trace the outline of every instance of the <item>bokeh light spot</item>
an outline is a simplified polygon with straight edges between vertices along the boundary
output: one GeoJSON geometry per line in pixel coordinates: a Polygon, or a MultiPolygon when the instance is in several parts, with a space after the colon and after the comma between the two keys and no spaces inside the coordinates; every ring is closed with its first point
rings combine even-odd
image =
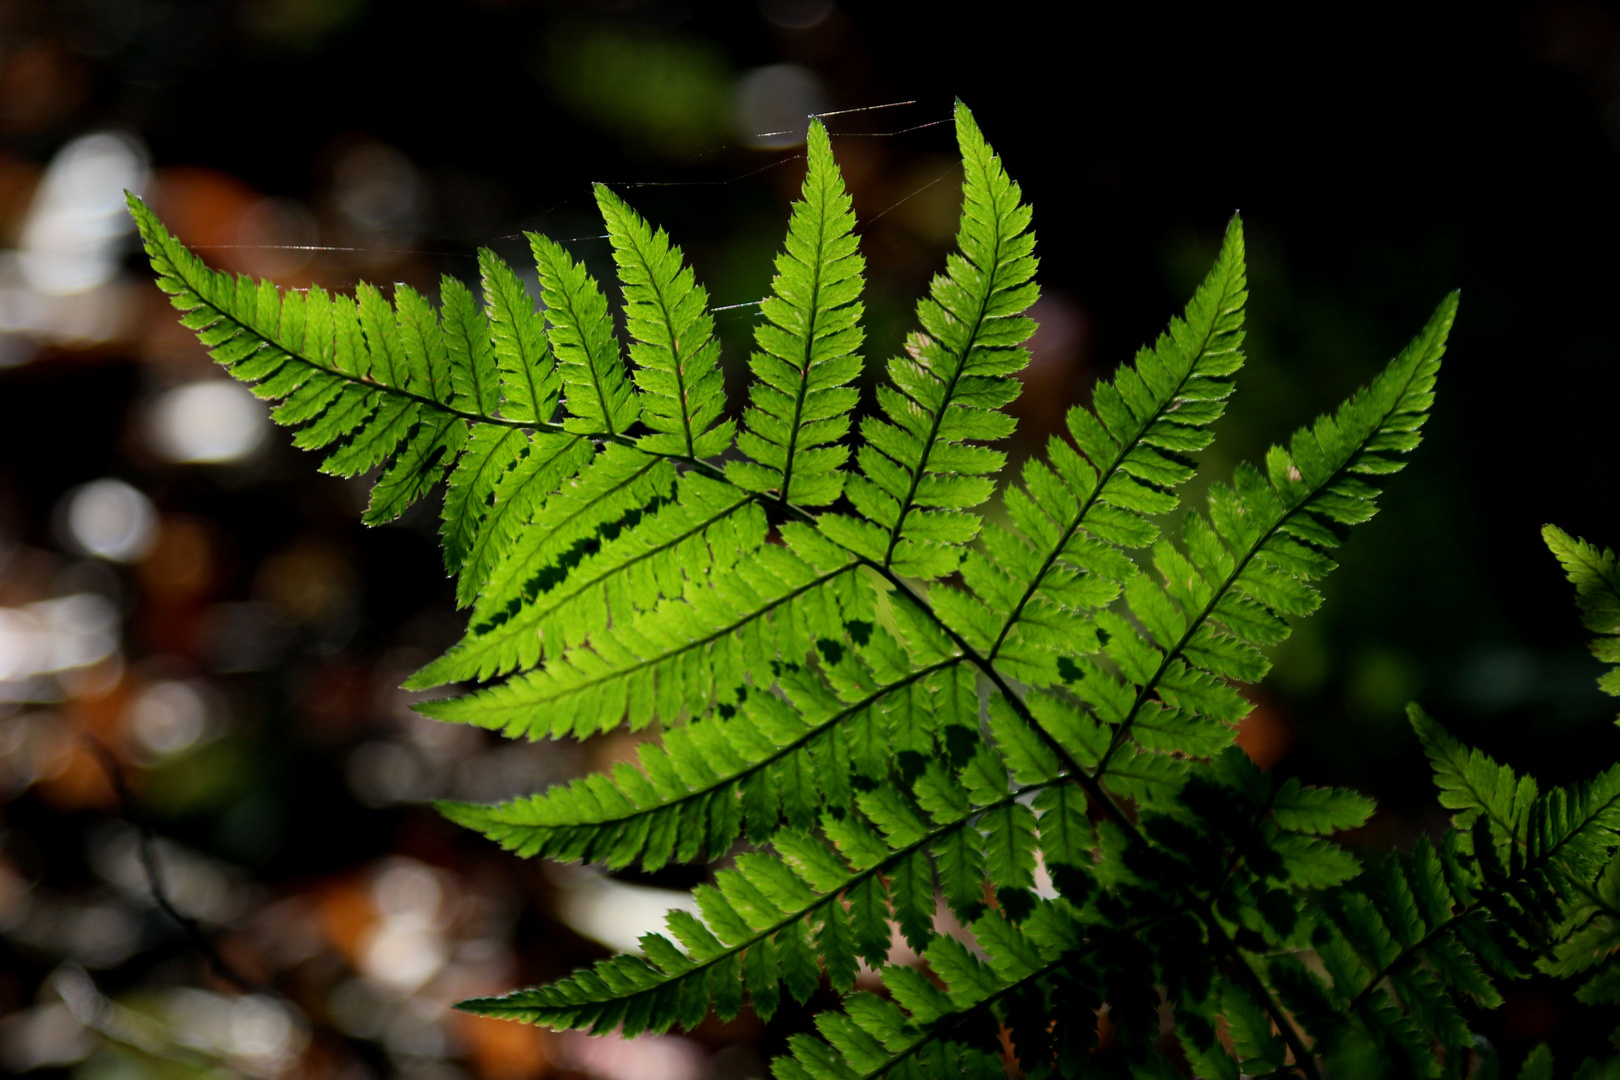
{"type": "Polygon", "coordinates": [[[747,145],[764,149],[774,149],[803,145],[807,136],[810,115],[825,110],[827,99],[821,81],[812,71],[798,64],[784,63],[758,68],[744,75],[735,86],[733,101],[734,130],[738,138],[747,145]]]}
{"type": "Polygon", "coordinates": [[[177,387],[164,393],[153,405],[149,419],[149,434],[155,449],[168,460],[180,463],[224,463],[245,459],[263,444],[268,427],[265,408],[240,384],[225,380],[209,379],[177,387]]]}
{"type": "Polygon", "coordinates": [[[66,523],[69,542],[83,553],[118,562],[136,562],[149,551],[156,538],[157,514],[150,500],[132,485],[107,477],[72,489],[66,498],[66,523]]]}

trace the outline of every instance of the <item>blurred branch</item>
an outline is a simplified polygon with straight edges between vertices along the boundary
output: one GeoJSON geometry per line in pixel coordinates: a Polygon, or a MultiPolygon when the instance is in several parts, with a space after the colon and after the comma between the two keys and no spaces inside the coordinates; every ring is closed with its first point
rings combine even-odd
{"type": "Polygon", "coordinates": [[[194,947],[202,953],[213,973],[245,993],[260,993],[264,989],[242,974],[221,955],[209,935],[196,919],[179,910],[168,894],[155,846],[155,836],[139,813],[121,764],[110,748],[92,733],[80,731],[79,735],[82,742],[100,764],[115,794],[119,815],[137,830],[139,855],[152,900],[182,931],[194,947]]]}

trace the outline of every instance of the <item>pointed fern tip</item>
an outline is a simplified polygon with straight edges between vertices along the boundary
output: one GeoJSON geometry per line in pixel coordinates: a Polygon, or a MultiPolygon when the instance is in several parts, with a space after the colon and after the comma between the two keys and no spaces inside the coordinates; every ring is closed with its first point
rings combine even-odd
{"type": "Polygon", "coordinates": [[[1407,706],[1408,719],[1427,756],[1432,760],[1447,752],[1449,745],[1456,743],[1443,726],[1426,713],[1417,702],[1409,702],[1407,706]]]}
{"type": "Polygon", "coordinates": [[[148,204],[138,195],[128,189],[124,191],[126,206],[143,239],[150,239],[150,233],[155,228],[161,230],[162,225],[148,204]]]}
{"type": "Polygon", "coordinates": [[[452,1005],[456,1010],[474,1015],[510,1019],[523,1019],[512,1014],[517,1011],[513,1006],[505,1003],[505,998],[501,996],[465,999],[452,1005]]]}
{"type": "Polygon", "coordinates": [[[447,685],[458,680],[441,673],[441,669],[450,654],[448,653],[427,664],[410,675],[400,685],[400,689],[411,691],[421,691],[447,685]]]}
{"type": "Polygon", "coordinates": [[[960,137],[964,132],[978,134],[979,129],[972,111],[963,101],[960,97],[956,97],[954,106],[953,117],[960,137]]]}
{"type": "Polygon", "coordinates": [[[487,808],[475,803],[450,799],[435,799],[430,802],[431,807],[443,817],[459,825],[470,828],[476,828],[476,824],[482,820],[482,812],[487,808]]]}
{"type": "Polygon", "coordinates": [[[455,697],[446,697],[411,703],[409,707],[416,712],[431,719],[442,720],[454,720],[454,704],[462,699],[455,697]]]}

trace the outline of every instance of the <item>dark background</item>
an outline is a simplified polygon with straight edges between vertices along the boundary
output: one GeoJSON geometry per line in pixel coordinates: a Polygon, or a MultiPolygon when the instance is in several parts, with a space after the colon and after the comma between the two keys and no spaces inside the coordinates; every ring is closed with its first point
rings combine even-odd
{"type": "MultiPolygon", "coordinates": [[[[959,184],[948,123],[953,97],[966,100],[1036,209],[1044,295],[1014,455],[1035,450],[1092,384],[1159,332],[1207,267],[1230,214],[1243,213],[1250,247],[1250,362],[1207,465],[1220,475],[1339,401],[1393,355],[1452,287],[1463,299],[1426,443],[1347,547],[1324,609],[1283,646],[1242,741],[1261,762],[1309,781],[1355,784],[1385,806],[1353,844],[1403,845],[1443,824],[1402,708],[1415,698],[1465,739],[1552,782],[1580,779],[1615,760],[1620,743],[1564,582],[1537,534],[1548,520],[1605,545],[1620,540],[1611,474],[1620,246],[1620,13],[1598,4],[1343,6],[1285,18],[1001,5],[962,9],[776,0],[757,4],[95,0],[0,4],[0,245],[25,249],[30,208],[57,151],[88,132],[122,131],[148,155],[153,206],[213,263],[293,285],[406,281],[431,291],[441,272],[471,280],[481,243],[522,264],[521,229],[542,229],[605,269],[588,183],[608,180],[684,246],[718,307],[760,298],[802,168],[792,137],[755,139],[815,111],[916,103],[828,118],[871,266],[868,375],[899,347],[915,299],[950,247],[959,184]]],[[[428,508],[377,531],[356,524],[362,487],[319,475],[280,431],[231,464],[175,464],[151,436],[166,393],[215,374],[129,253],[121,277],[85,302],[126,305],[114,329],[90,340],[0,314],[0,542],[0,606],[94,593],[118,611],[118,652],[1,695],[0,968],[0,1029],[15,1047],[0,1067],[70,1069],[83,1076],[242,1071],[295,1075],[753,1077],[804,1016],[712,1027],[631,1050],[451,1016],[448,1001],[553,977],[597,954],[564,902],[598,887],[510,860],[419,805],[437,794],[508,796],[624,756],[625,740],[526,749],[410,719],[397,681],[459,634],[428,508]],[[84,559],[67,520],[76,486],[107,476],[132,484],[156,510],[151,542],[123,559],[84,559]],[[131,863],[133,818],[160,833],[178,903],[187,883],[226,963],[261,992],[244,1000],[153,905],[131,863]],[[142,744],[138,721],[201,708],[203,733],[179,748],[142,744]],[[112,751],[132,789],[121,805],[84,733],[112,751]]],[[[1612,1022],[1531,981],[1485,1026],[1511,1062],[1542,1038],[1572,1055],[1601,1049],[1612,1022]]],[[[734,401],[740,397],[752,314],[746,306],[719,314],[734,401]]]]}

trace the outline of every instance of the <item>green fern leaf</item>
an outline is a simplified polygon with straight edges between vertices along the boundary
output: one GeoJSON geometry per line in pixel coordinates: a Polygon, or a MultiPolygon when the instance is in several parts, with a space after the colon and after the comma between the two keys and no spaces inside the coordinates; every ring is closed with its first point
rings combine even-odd
{"type": "MultiPolygon", "coordinates": [[[[881,878],[902,874],[933,844],[968,825],[964,820],[922,834],[892,852],[854,814],[825,822],[842,842],[836,855],[820,841],[804,834],[783,833],[774,842],[782,855],[746,854],[694,893],[703,919],[677,909],[666,918],[671,937],[652,935],[642,938],[643,956],[617,956],[548,986],[462,1003],[461,1007],[480,1014],[521,1020],[559,1029],[576,1028],[600,1032],[622,1025],[624,1035],[695,1026],[711,1004],[723,1019],[735,1017],[741,999],[723,996],[742,971],[754,1009],[766,1018],[775,1010],[783,982],[800,1002],[815,988],[804,965],[815,962],[805,938],[843,914],[841,899],[849,903],[853,923],[847,941],[867,961],[880,964],[889,947],[886,927],[876,935],[859,932],[860,911],[881,878]],[[686,1004],[680,1010],[668,1007],[676,999],[686,1004]]],[[[897,897],[893,915],[900,917],[905,901],[897,897]]]]}
{"type": "Polygon", "coordinates": [[[1271,798],[1270,809],[1273,818],[1282,828],[1304,833],[1321,834],[1356,828],[1366,823],[1373,813],[1374,805],[1371,800],[1357,793],[1345,790],[1301,786],[1297,779],[1289,778],[1271,798]]]}
{"type": "Polygon", "coordinates": [[[1035,327],[1023,314],[1037,297],[1033,235],[1028,232],[1031,213],[965,106],[958,102],[955,117],[965,175],[959,249],[917,308],[923,331],[907,340],[908,357],[889,362],[889,382],[877,392],[884,418],[872,417],[862,423],[861,473],[847,481],[846,493],[861,516],[824,515],[819,527],[838,543],[902,574],[934,580],[955,570],[962,548],[979,530],[979,517],[967,511],[988,499],[1004,454],[978,444],[1010,435],[1014,422],[999,409],[1017,396],[1018,384],[1011,376],[1029,363],[1023,344],[1035,327]]]}
{"type": "Polygon", "coordinates": [[[586,434],[621,435],[639,418],[639,402],[627,376],[606,300],[596,280],[556,242],[533,232],[528,235],[547,305],[546,317],[549,342],[567,395],[568,418],[563,421],[564,430],[586,434]]]}
{"type": "Polygon", "coordinates": [[[1243,310],[1247,295],[1242,224],[1234,218],[1215,265],[1181,317],[1112,382],[1100,382],[1093,392],[1094,410],[1077,407],[1068,414],[1068,429],[1080,453],[1058,438],[1051,440],[1047,464],[1033,457],[1024,466],[1024,487],[1010,489],[1005,499],[1013,527],[987,526],[984,549],[968,552],[961,573],[973,596],[936,590],[931,599],[958,631],[976,639],[1013,676],[1041,686],[1058,682],[1057,656],[1088,652],[1096,633],[1088,613],[1113,601],[1136,568],[1111,545],[1145,546],[1159,531],[1146,515],[1169,512],[1179,501],[1170,491],[1194,475],[1184,456],[1209,444],[1208,425],[1220,416],[1242,358],[1243,310]]]}
{"type": "Polygon", "coordinates": [[[837,761],[850,718],[904,700],[909,710],[913,687],[922,688],[933,673],[953,664],[949,661],[915,671],[852,700],[841,700],[819,684],[810,671],[785,681],[787,694],[750,693],[727,713],[665,732],[661,744],[645,743],[639,748],[637,766],[621,762],[611,776],[593,775],[541,794],[492,806],[440,803],[441,812],[524,856],[541,855],[561,861],[601,861],[616,869],[636,861],[651,871],[674,859],[717,858],[731,846],[744,826],[755,841],[770,839],[783,817],[795,828],[811,828],[822,804],[848,806],[848,798],[815,763],[837,761]]]}
{"type": "Polygon", "coordinates": [[[482,568],[465,573],[483,526],[489,518],[500,481],[529,448],[528,440],[520,429],[480,425],[472,431],[447,485],[442,513],[441,537],[447,572],[458,576],[458,598],[464,604],[471,601],[475,578],[482,568]]]}
{"type": "Polygon", "coordinates": [[[448,501],[467,499],[476,508],[483,501],[478,528],[472,537],[457,585],[457,601],[462,607],[472,603],[488,582],[496,565],[517,546],[517,538],[548,498],[581,473],[592,460],[593,446],[586,437],[555,432],[537,432],[517,443],[490,450],[491,459],[480,465],[476,458],[469,466],[478,470],[460,481],[468,490],[445,494],[448,501]],[[515,458],[509,466],[500,465],[508,450],[515,458]],[[492,481],[486,501],[482,489],[492,481]]]}
{"type": "Polygon", "coordinates": [[[842,467],[849,451],[838,444],[847,432],[858,393],[848,385],[861,373],[861,358],[855,353],[863,341],[861,292],[864,263],[853,235],[855,217],[822,123],[814,119],[808,135],[808,169],[800,199],[794,202],[784,252],[777,257],[771,295],[760,307],[767,322],[756,330],[757,351],[749,361],[756,378],[738,445],[752,460],[727,464],[727,477],[746,490],[772,494],[799,506],[822,506],[835,501],[843,487],[842,467]]]}
{"type": "Polygon", "coordinates": [[[501,415],[513,421],[540,423],[551,422],[563,387],[552,357],[544,323],[526,289],[512,268],[487,248],[479,250],[481,282],[487,306],[496,363],[498,370],[501,415]]]}
{"type": "MultiPolygon", "coordinates": [[[[545,665],[502,684],[461,697],[421,703],[415,708],[436,719],[469,723],[526,737],[580,735],[608,730],[625,721],[635,730],[657,717],[672,723],[718,703],[733,703],[744,684],[769,685],[779,656],[805,657],[818,637],[840,637],[845,616],[858,619],[871,603],[854,571],[854,561],[804,529],[783,528],[788,546],[766,546],[731,570],[688,585],[683,596],[665,600],[587,646],[562,651],[545,665]]],[[[662,460],[625,448],[627,470],[669,468],[662,460]]],[[[432,664],[412,678],[410,686],[435,685],[443,681],[447,669],[432,664]]],[[[524,575],[497,567],[492,587],[521,586],[524,575]]],[[[545,563],[527,557],[524,568],[545,563]]],[[[613,446],[599,460],[615,458],[613,446]]],[[[581,475],[582,489],[592,469],[581,475]]]]}
{"type": "Polygon", "coordinates": [[[1107,638],[1100,653],[1123,675],[1123,682],[1088,658],[1074,661],[1072,690],[1115,731],[1095,771],[1106,774],[1139,721],[1167,710],[1201,717],[1222,740],[1229,740],[1235,723],[1250,707],[1224,680],[1257,678],[1268,667],[1257,648],[1287,636],[1285,617],[1310,613],[1320,599],[1312,583],[1335,566],[1325,552],[1339,543],[1338,531],[1373,515],[1377,478],[1401,469],[1403,455],[1415,447],[1433,399],[1433,384],[1455,312],[1455,294],[1442,304],[1423,331],[1374,381],[1329,416],[1295,434],[1288,451],[1275,446],[1267,456],[1267,476],[1247,466],[1239,468],[1233,486],[1215,485],[1208,496],[1208,517],[1190,513],[1182,529],[1183,549],[1161,540],[1153,546],[1153,560],[1163,585],[1142,574],[1129,580],[1124,593],[1137,624],[1106,611],[1095,620],[1107,638]]]}
{"type": "MultiPolygon", "coordinates": [[[[1166,526],[1241,368],[1247,286],[1242,225],[1233,218],[1214,266],[1179,318],[1076,410],[984,523],[977,510],[993,493],[1037,294],[1031,213],[966,108],[955,112],[965,180],[957,251],[931,284],[905,357],[890,362],[853,471],[847,470],[864,288],[850,200],[820,121],[810,124],[807,170],[749,361],[754,377],[734,455],[708,298],[670,237],[598,185],[624,303],[629,367],[603,289],[561,245],[531,234],[542,296],[488,250],[479,253],[482,294],[445,277],[437,308],[413,288],[291,291],[209,270],[131,200],[160,284],[213,355],[339,476],[376,471],[366,522],[393,519],[443,481],[442,547],[469,625],[461,642],[411,677],[410,688],[483,681],[464,695],[419,704],[424,714],[535,740],[650,728],[633,761],[495,806],[446,801],[442,812],[518,854],[656,870],[673,862],[723,863],[641,948],[550,985],[465,1004],[472,1011],[556,1027],[638,1034],[808,1002],[828,984],[843,1002],[788,1039],[776,1075],[804,1078],[1065,1077],[1111,1068],[1134,1077],[1361,1074],[1450,1077],[1475,1060],[1475,1011],[1503,1004],[1496,983],[1534,973],[1570,981],[1585,1002],[1620,1001],[1620,766],[1586,783],[1545,790],[1411,713],[1454,827],[1403,857],[1362,861],[1329,838],[1370,820],[1369,799],[1263,771],[1231,743],[1273,647],[1314,608],[1348,527],[1372,517],[1380,485],[1418,444],[1456,305],[1452,296],[1374,382],[1166,526]],[[886,994],[853,991],[863,964],[881,971],[886,994]],[[917,967],[887,963],[896,932],[921,958],[917,967]]],[[[1620,560],[1549,527],[1544,535],[1574,583],[1600,659],[1620,666],[1620,560]]]]}
{"type": "Polygon", "coordinates": [[[782,1080],[835,1078],[869,1080],[881,1076],[994,1076],[1002,1070],[993,1012],[1005,997],[1043,981],[1065,957],[1073,957],[1084,947],[1081,925],[1058,905],[1043,903],[1016,929],[998,914],[987,914],[972,924],[972,932],[988,958],[982,962],[954,937],[932,934],[924,955],[930,968],[946,984],[943,993],[914,969],[889,964],[883,971],[884,982],[894,998],[892,1004],[868,994],[847,998],[844,1013],[824,1012],[817,1017],[819,1039],[803,1034],[789,1039],[790,1054],[773,1060],[773,1073],[782,1080]],[[969,1037],[976,1020],[992,1038],[982,1042],[969,1037]]]}
{"type": "Polygon", "coordinates": [[[725,404],[723,380],[718,363],[719,343],[714,339],[707,292],[695,282],[692,271],[682,265],[681,249],[672,245],[663,230],[655,230],[604,185],[596,185],[596,200],[605,220],[624,291],[626,324],[633,341],[630,358],[638,365],[635,377],[641,400],[640,420],[654,431],[636,440],[641,448],[654,453],[699,458],[720,454],[731,445],[734,423],[718,420],[725,404]]]}
{"type": "MultiPolygon", "coordinates": [[[[396,361],[406,372],[406,384],[425,397],[448,406],[457,396],[456,380],[452,376],[449,347],[435,311],[419,292],[407,285],[397,284],[394,289],[394,303],[397,313],[397,330],[393,340],[397,342],[400,359],[396,361]]],[[[469,371],[463,378],[469,381],[474,377],[469,371]]]]}
{"type": "Polygon", "coordinates": [[[1542,536],[1577,589],[1577,599],[1584,625],[1593,632],[1602,635],[1591,646],[1594,656],[1613,667],[1599,679],[1599,686],[1608,694],[1620,696],[1620,560],[1612,550],[1601,549],[1583,540],[1570,536],[1552,525],[1543,527],[1542,536]]]}
{"type": "MultiPolygon", "coordinates": [[[[436,315],[419,294],[403,285],[396,290],[398,309],[369,286],[357,290],[358,303],[312,289],[306,296],[212,271],[184,248],[137,197],[128,200],[160,285],[218,361],[262,398],[281,402],[271,415],[280,423],[302,425],[294,443],[310,449],[334,447],[322,463],[322,471],[347,476],[383,466],[362,520],[374,524],[395,518],[430,489],[454,463],[468,439],[468,423],[501,426],[506,422],[472,409],[473,399],[457,395],[451,356],[436,315]]],[[[474,358],[464,357],[462,379],[470,384],[474,358]]]]}
{"type": "Polygon", "coordinates": [[[1542,796],[1484,755],[1461,747],[1414,708],[1413,720],[1436,768],[1444,803],[1471,825],[1471,842],[1455,831],[1440,852],[1421,844],[1409,860],[1391,861],[1373,880],[1336,899],[1332,924],[1318,925],[1314,941],[1342,1000],[1374,1030],[1432,1070],[1432,1058],[1417,1051],[1426,1037],[1455,1052],[1472,1045],[1472,1036],[1455,1002],[1463,997],[1490,1008],[1502,1002],[1483,967],[1514,978],[1525,973],[1512,955],[1534,945],[1544,951],[1543,970],[1568,976],[1578,975],[1600,956],[1589,948],[1610,933],[1601,923],[1603,875],[1607,875],[1620,823],[1620,767],[1612,768],[1589,784],[1551,790],[1542,796]]]}
{"type": "Polygon", "coordinates": [[[614,622],[651,607],[663,597],[681,595],[689,578],[702,577],[701,568],[723,573],[764,543],[765,519],[746,494],[691,472],[680,477],[668,499],[671,472],[666,462],[634,450],[616,448],[603,455],[600,466],[581,474],[576,485],[554,497],[540,516],[553,527],[528,529],[511,544],[505,560],[492,569],[463,641],[411,679],[411,686],[427,687],[470,678],[487,679],[579,645],[614,622]]]}
{"type": "Polygon", "coordinates": [[[1458,829],[1467,830],[1482,813],[1495,827],[1505,842],[1523,838],[1532,807],[1537,797],[1537,785],[1532,777],[1517,777],[1512,770],[1497,763],[1479,750],[1465,747],[1452,738],[1414,703],[1408,707],[1409,718],[1433,767],[1442,805],[1456,811],[1453,821],[1458,829]]]}

